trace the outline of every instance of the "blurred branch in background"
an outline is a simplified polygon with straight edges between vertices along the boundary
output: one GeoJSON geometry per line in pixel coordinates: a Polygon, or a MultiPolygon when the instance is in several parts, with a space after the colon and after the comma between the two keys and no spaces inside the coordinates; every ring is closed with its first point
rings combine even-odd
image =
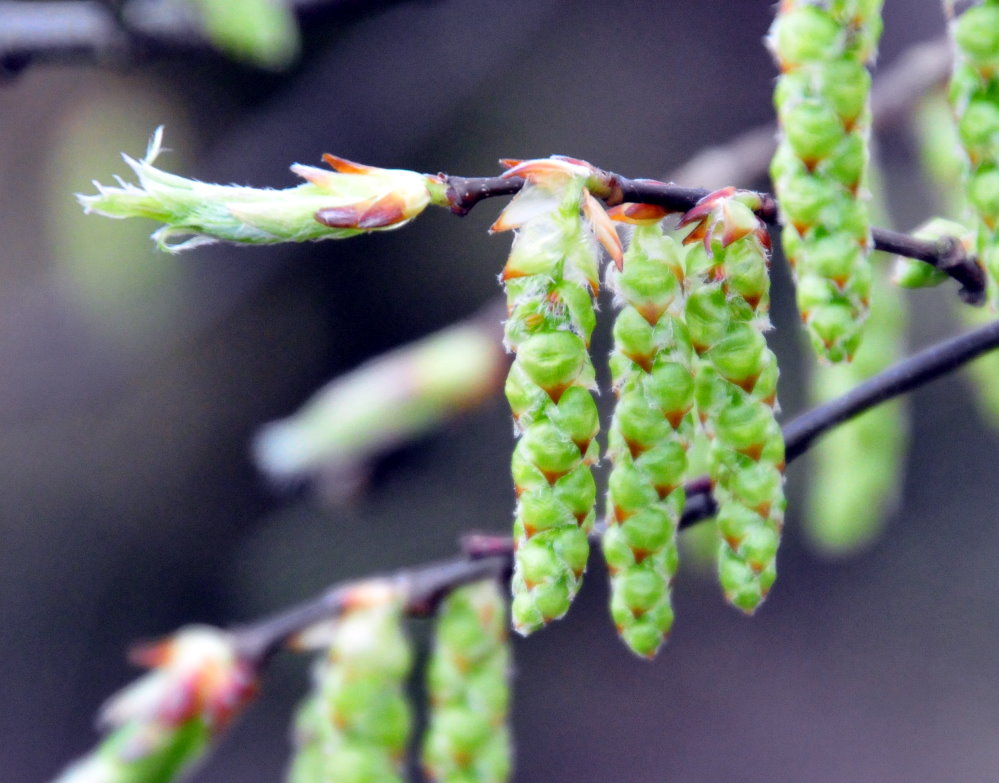
{"type": "MultiPolygon", "coordinates": [[[[440,598],[453,588],[484,577],[498,575],[511,565],[514,539],[503,536],[468,536],[463,555],[451,560],[405,569],[389,576],[352,580],[329,588],[320,595],[254,624],[248,624],[234,631],[243,654],[253,657],[267,657],[287,640],[312,625],[335,616],[352,605],[356,593],[374,583],[393,584],[405,594],[408,612],[419,615],[426,614],[440,598]]],[[[975,330],[937,343],[901,361],[839,397],[802,414],[783,427],[787,462],[791,462],[809,450],[822,435],[866,411],[934,380],[994,349],[999,348],[999,320],[975,330]]],[[[700,477],[686,483],[687,502],[680,527],[686,528],[711,516],[715,510],[708,477],[700,477]]]]}
{"type": "Polygon", "coordinates": [[[29,0],[6,0],[0,3],[0,78],[14,76],[33,64],[59,62],[92,62],[110,64],[217,49],[227,55],[266,69],[281,69],[291,65],[298,53],[299,22],[339,16],[346,18],[393,4],[399,0],[246,0],[130,0],[117,4],[88,0],[33,2],[29,0]]]}
{"type": "Polygon", "coordinates": [[[371,459],[436,427],[491,395],[500,385],[508,362],[501,347],[504,304],[495,300],[467,319],[422,340],[387,353],[328,384],[291,417],[265,426],[253,444],[257,463],[268,476],[281,482],[317,477],[325,493],[339,499],[352,491],[365,478],[371,459]]]}

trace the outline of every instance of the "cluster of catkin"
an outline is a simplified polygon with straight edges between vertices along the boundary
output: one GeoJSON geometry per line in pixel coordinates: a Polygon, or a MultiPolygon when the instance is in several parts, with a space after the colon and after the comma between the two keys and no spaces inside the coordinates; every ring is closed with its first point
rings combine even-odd
{"type": "Polygon", "coordinates": [[[685,502],[684,484],[689,477],[687,453],[698,428],[710,441],[711,469],[723,542],[719,555],[719,575],[728,601],[752,613],[772,586],[783,513],[783,438],[775,419],[777,363],[762,334],[769,326],[769,236],[755,213],[759,197],[730,189],[710,194],[677,222],[655,206],[625,205],[612,211],[614,218],[636,224],[627,251],[617,258],[616,235],[587,188],[593,170],[577,161],[548,160],[523,162],[510,171],[528,182],[494,227],[519,229],[504,274],[510,315],[506,327],[507,343],[515,355],[506,387],[520,437],[512,461],[518,500],[514,533],[516,549],[512,586],[514,627],[525,634],[564,614],[580,584],[587,557],[587,538],[594,526],[596,491],[589,465],[596,460],[597,411],[590,392],[595,375],[586,350],[593,324],[592,296],[596,289],[597,245],[602,242],[614,260],[606,277],[620,310],[615,325],[611,369],[616,402],[606,450],[611,462],[603,547],[611,577],[611,614],[622,638],[634,652],[651,658],[659,648],[674,622],[669,590],[677,568],[676,536],[685,502]]]}

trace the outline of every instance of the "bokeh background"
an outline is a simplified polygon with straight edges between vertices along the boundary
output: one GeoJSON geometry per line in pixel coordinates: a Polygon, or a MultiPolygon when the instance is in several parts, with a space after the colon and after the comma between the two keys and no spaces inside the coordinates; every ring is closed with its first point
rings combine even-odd
{"type": "MultiPolygon", "coordinates": [[[[486,202],[463,220],[435,210],[402,231],[336,243],[266,248],[209,247],[175,258],[152,249],[149,224],[82,217],[72,195],[123,171],[118,151],[140,155],[154,126],[166,125],[166,167],[204,180],[281,187],[291,184],[290,162],[316,163],[324,150],[372,164],[473,175],[496,172],[496,158],[568,153],[631,176],[657,176],[673,169],[698,150],[772,118],[769,94],[775,69],[761,43],[771,17],[770,3],[561,0],[402,0],[350,7],[308,25],[301,64],[285,75],[265,74],[211,55],[162,56],[126,67],[39,64],[0,86],[0,595],[0,776],[11,783],[47,780],[94,741],[92,718],[102,699],[136,675],[122,656],[128,644],[194,621],[227,624],[270,612],[340,579],[451,555],[460,531],[507,529],[513,504],[507,472],[512,428],[500,397],[377,464],[364,493],[341,505],[307,489],[270,486],[253,467],[248,446],[261,424],[292,412],[318,385],[368,358],[470,314],[494,296],[508,238],[485,235],[498,205],[486,202]]],[[[752,621],[725,607],[711,578],[687,569],[679,579],[674,637],[652,665],[635,659],[619,644],[605,611],[605,575],[597,560],[570,617],[527,641],[515,641],[517,781],[832,781],[993,780],[999,777],[999,584],[995,473],[999,441],[978,416],[960,379],[952,376],[912,395],[913,428],[903,498],[881,543],[855,560],[828,563],[803,546],[799,510],[808,482],[807,459],[789,469],[790,506],[777,587],[752,621]]],[[[306,662],[289,655],[277,659],[258,702],[194,781],[281,779],[290,710],[306,688],[306,662]]],[[[908,229],[936,208],[920,178],[910,134],[898,127],[880,139],[893,219],[908,229]]],[[[782,363],[781,397],[787,416],[801,410],[808,358],[802,350],[785,269],[777,264],[773,343],[782,363]]],[[[939,4],[916,0],[888,0],[881,63],[943,29],[939,4]]],[[[956,330],[951,286],[911,294],[914,347],[956,330]]],[[[412,622],[414,637],[425,643],[426,624],[412,622]]]]}

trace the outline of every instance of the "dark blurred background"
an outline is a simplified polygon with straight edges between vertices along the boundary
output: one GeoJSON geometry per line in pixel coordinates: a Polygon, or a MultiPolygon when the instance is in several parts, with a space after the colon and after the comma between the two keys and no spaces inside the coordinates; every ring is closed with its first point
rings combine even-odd
{"type": "MultiPolygon", "coordinates": [[[[473,175],[497,172],[496,158],[567,153],[630,176],[662,176],[700,149],[771,118],[772,64],[761,43],[771,18],[771,4],[726,1],[601,3],[594,0],[399,0],[323,17],[306,28],[303,62],[288,75],[269,75],[211,56],[160,57],[122,69],[81,65],[36,66],[0,87],[0,575],[0,777],[12,783],[46,780],[93,743],[92,718],[102,700],[137,674],[122,657],[128,644],[194,621],[223,624],[254,618],[307,596],[335,580],[451,555],[461,530],[507,530],[514,504],[507,474],[512,429],[501,398],[379,463],[363,497],[337,507],[308,491],[270,487],[250,463],[248,444],[261,423],[289,414],[323,382],[374,355],[462,318],[493,297],[509,238],[486,236],[499,205],[486,203],[462,220],[435,209],[402,231],[334,243],[253,249],[216,246],[173,257],[156,251],[146,237],[153,225],[82,217],[72,195],[124,171],[118,152],[140,155],[155,125],[166,125],[166,168],[210,181],[285,187],[290,162],[317,163],[323,151],[378,165],[473,175]]],[[[803,546],[798,511],[808,478],[805,461],[789,469],[790,509],[777,586],[752,621],[725,607],[710,576],[685,571],[679,582],[674,637],[653,664],[634,659],[618,641],[605,613],[605,575],[597,559],[570,617],[516,647],[517,781],[966,781],[999,779],[999,581],[994,470],[999,443],[978,418],[959,378],[950,377],[912,395],[913,429],[903,501],[875,549],[846,563],[823,562],[803,546]]],[[[290,711],[306,686],[306,662],[287,655],[276,660],[261,698],[194,780],[280,780],[290,711]]],[[[904,126],[881,138],[892,211],[900,228],[910,228],[932,210],[904,126]]],[[[773,340],[782,362],[781,398],[787,415],[802,409],[805,364],[785,270],[777,267],[773,340]]],[[[939,5],[921,0],[888,0],[881,63],[944,29],[939,5]]],[[[913,347],[955,331],[947,287],[913,294],[913,347]]],[[[594,344],[597,357],[609,350],[604,334],[594,344]]]]}

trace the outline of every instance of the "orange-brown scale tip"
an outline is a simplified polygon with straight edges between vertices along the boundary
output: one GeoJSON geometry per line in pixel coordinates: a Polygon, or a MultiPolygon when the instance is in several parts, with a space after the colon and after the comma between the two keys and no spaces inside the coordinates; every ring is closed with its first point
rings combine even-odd
{"type": "Polygon", "coordinates": [[[513,168],[523,162],[523,159],[501,158],[499,161],[500,165],[506,168],[513,168]]]}
{"type": "Polygon", "coordinates": [[[361,164],[333,155],[329,153],[325,153],[322,157],[323,161],[336,171],[341,173],[350,174],[369,174],[380,170],[377,168],[361,164]]]}
{"type": "Polygon", "coordinates": [[[623,203],[606,211],[611,220],[633,224],[651,224],[664,218],[669,212],[664,208],[657,205],[637,203],[623,203]]]}
{"type": "Polygon", "coordinates": [[[677,226],[683,227],[692,223],[703,220],[709,216],[714,208],[714,204],[707,201],[708,196],[701,200],[693,207],[682,215],[677,226]]]}
{"type": "Polygon", "coordinates": [[[721,239],[723,247],[727,247],[735,242],[752,233],[754,229],[747,227],[733,226],[730,222],[726,222],[726,227],[721,239]]]}
{"type": "Polygon", "coordinates": [[[401,222],[406,219],[404,199],[397,194],[390,193],[375,201],[363,214],[358,224],[358,228],[369,228],[386,227],[401,222]]]}
{"type": "Polygon", "coordinates": [[[701,221],[682,241],[682,245],[688,245],[700,241],[708,240],[708,248],[710,251],[710,233],[707,225],[707,221],[701,221]]]}
{"type": "Polygon", "coordinates": [[[501,273],[501,280],[504,281],[526,276],[524,272],[520,270],[506,266],[501,273]]]}
{"type": "Polygon", "coordinates": [[[737,192],[737,188],[734,186],[727,186],[716,190],[706,195],[702,200],[708,202],[712,203],[731,197],[737,192]]]}
{"type": "Polygon", "coordinates": [[[589,191],[584,190],[583,211],[597,239],[604,248],[619,271],[623,269],[623,246],[611,220],[603,206],[589,191]]]}
{"type": "Polygon", "coordinates": [[[570,177],[582,173],[578,166],[565,160],[548,158],[546,159],[535,159],[519,162],[500,176],[504,178],[523,177],[532,181],[549,178],[553,176],[570,177]]]}

